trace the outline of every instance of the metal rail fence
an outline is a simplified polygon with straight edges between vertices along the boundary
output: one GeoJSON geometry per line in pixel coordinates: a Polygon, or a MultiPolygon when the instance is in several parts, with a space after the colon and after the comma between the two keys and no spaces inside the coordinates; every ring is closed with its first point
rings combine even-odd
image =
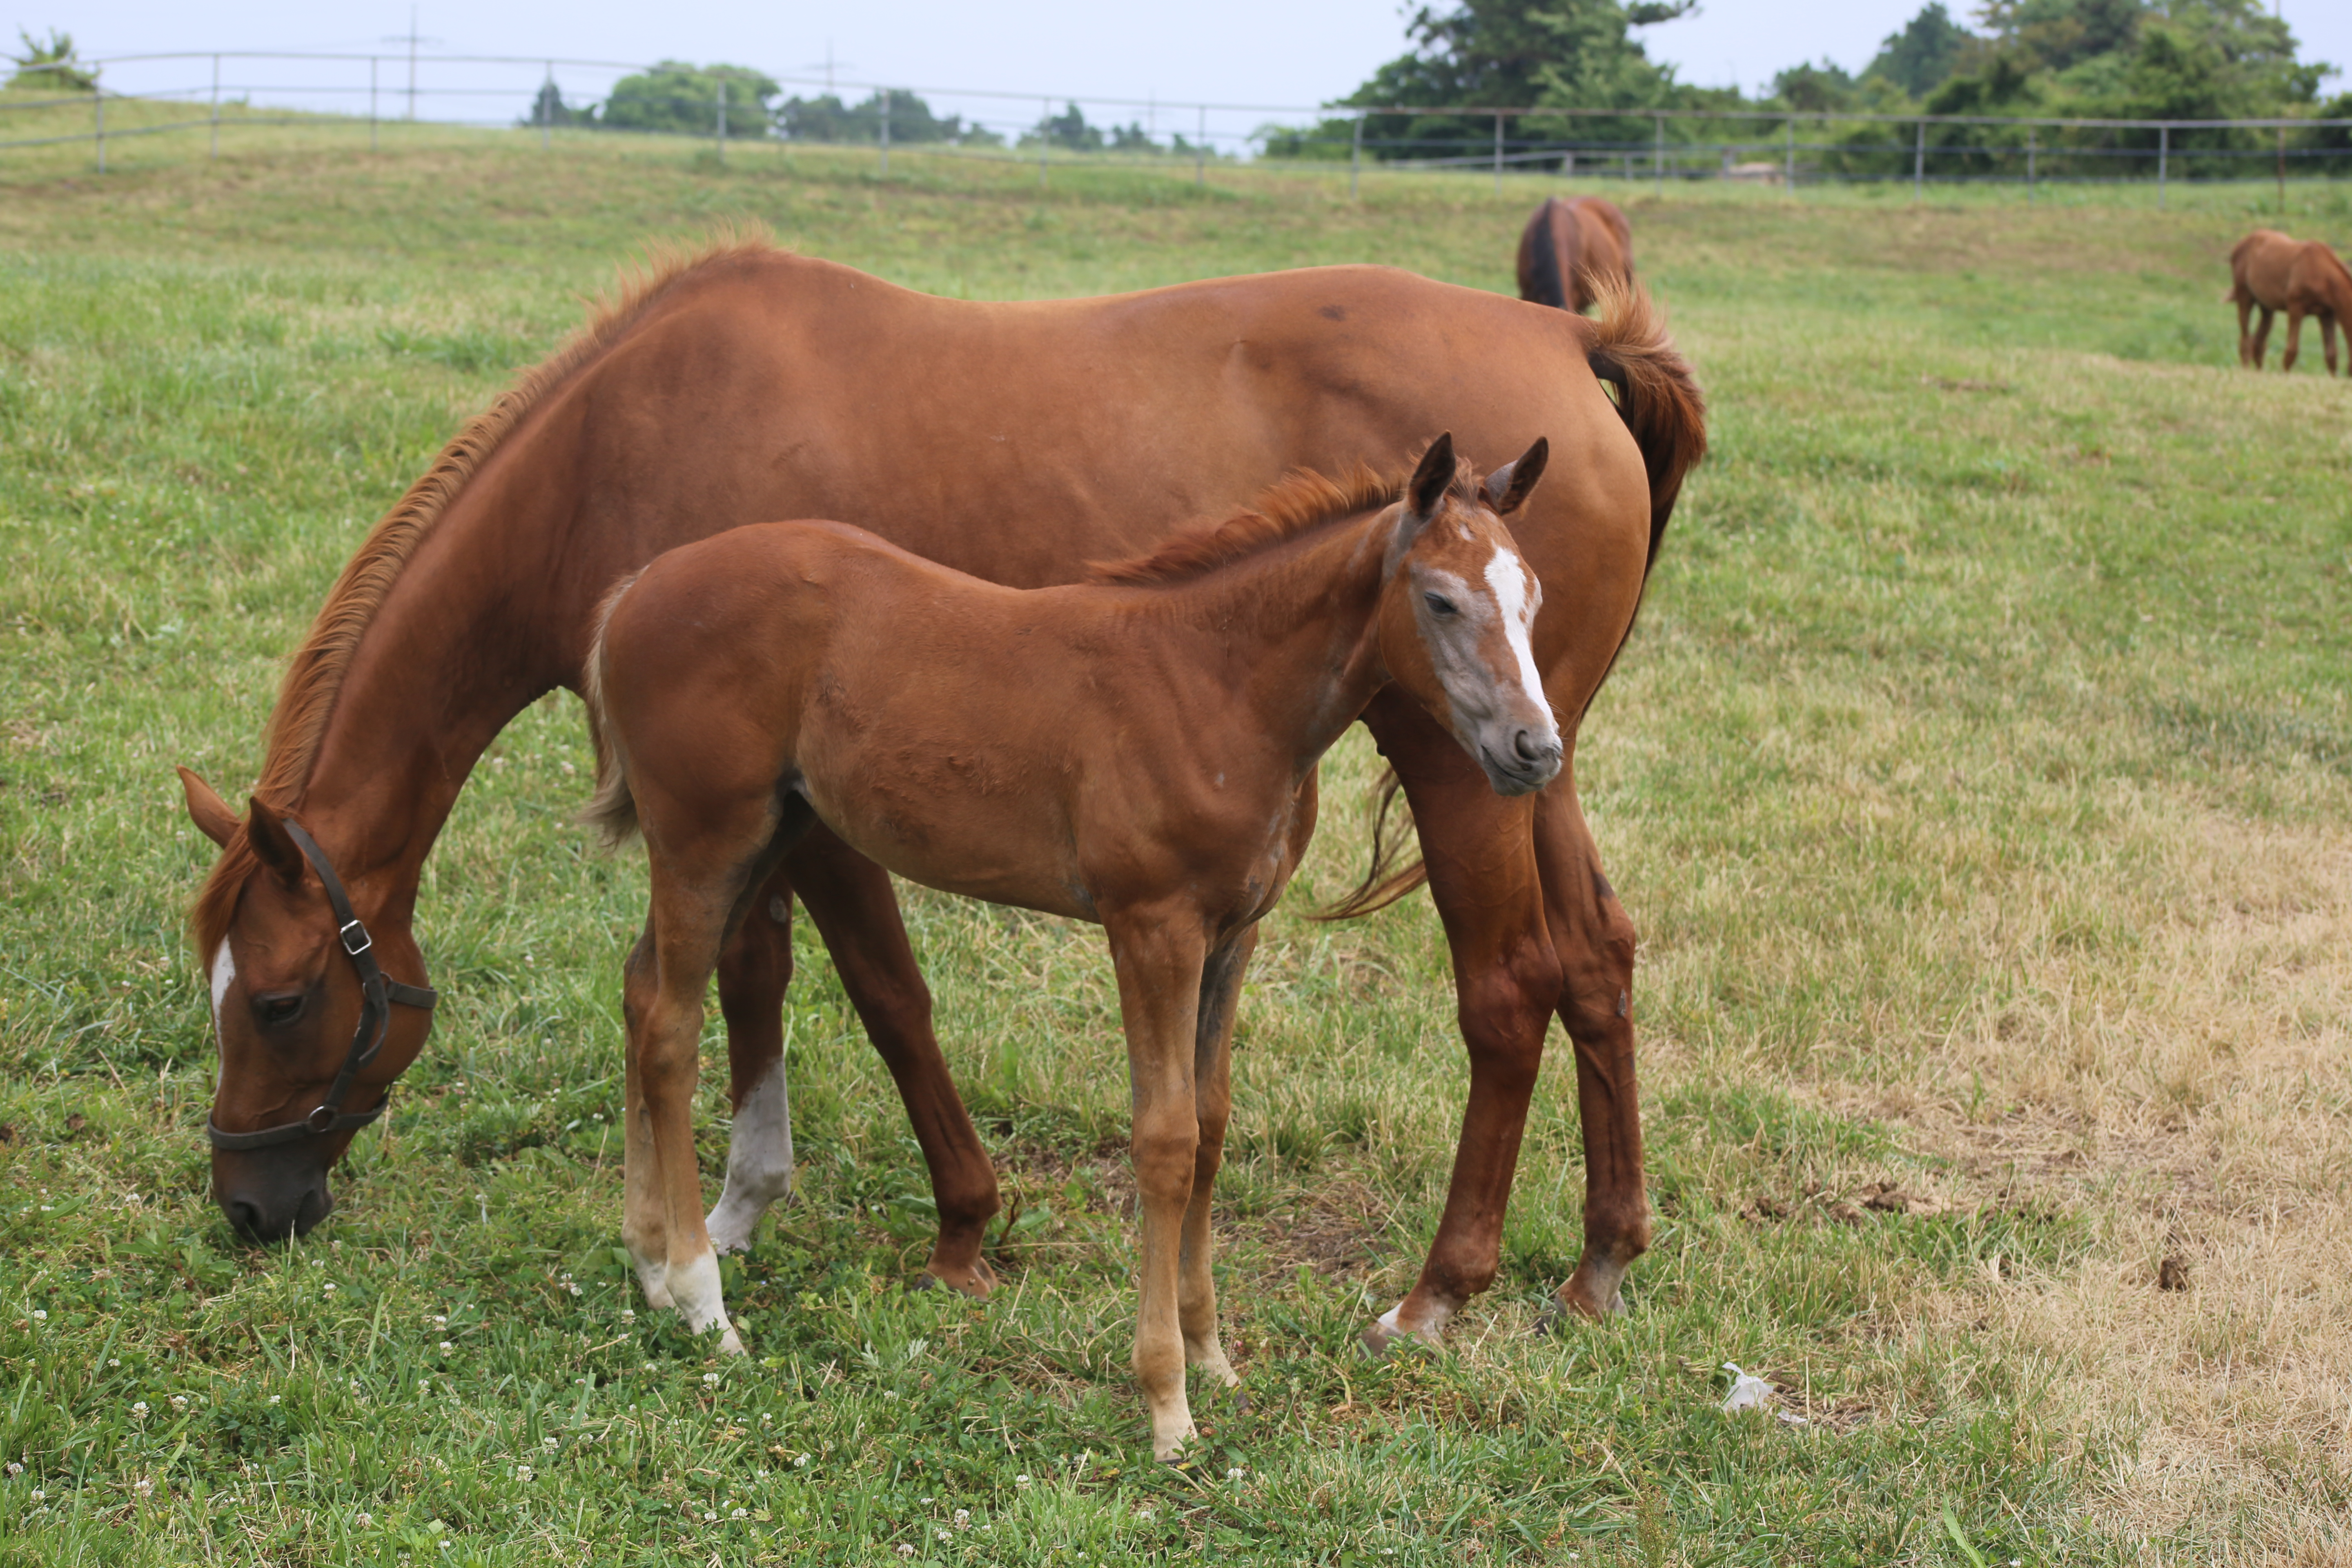
{"type": "MultiPolygon", "coordinates": [[[[1748,110],[1392,106],[1345,107],[1158,100],[844,81],[830,73],[772,76],[781,91],[865,92],[874,131],[849,144],[871,146],[886,176],[893,149],[1035,163],[1042,183],[1055,159],[1072,155],[1047,131],[1056,102],[1110,114],[1113,143],[1088,163],[1183,167],[1202,182],[1211,161],[1225,165],[1348,164],[1352,195],[1365,169],[1490,171],[1498,190],[1506,172],[1652,184],[1723,178],[1795,189],[1809,184],[1908,182],[1916,199],[1929,184],[2019,184],[2032,200],[2046,184],[2152,184],[2159,206],[2176,182],[2274,178],[2331,178],[2352,175],[2352,119],[2136,120],[1748,110]]],[[[398,55],[269,51],[125,55],[19,71],[74,71],[90,79],[88,90],[0,92],[0,150],[90,142],[102,174],[110,141],[203,130],[216,157],[222,126],[356,126],[362,99],[371,150],[380,149],[388,122],[535,128],[544,147],[557,125],[574,122],[562,76],[584,105],[623,78],[665,68],[635,61],[421,54],[398,55]],[[88,105],[88,130],[7,138],[8,114],[88,105]],[[107,126],[108,102],[202,110],[180,119],[107,126]],[[279,74],[289,62],[338,80],[239,80],[224,76],[225,63],[248,77],[279,74]]],[[[739,107],[731,128],[727,82],[714,76],[710,97],[669,104],[670,133],[709,136],[722,159],[730,142],[779,139],[776,125],[739,107]]]]}

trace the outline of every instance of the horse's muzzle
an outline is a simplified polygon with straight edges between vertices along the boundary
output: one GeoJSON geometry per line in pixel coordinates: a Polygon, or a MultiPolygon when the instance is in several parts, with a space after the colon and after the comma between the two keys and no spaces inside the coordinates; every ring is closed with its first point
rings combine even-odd
{"type": "Polygon", "coordinates": [[[261,1168],[224,1171],[215,1163],[215,1197],[236,1235],[248,1242],[268,1244],[306,1235],[331,1212],[334,1205],[324,1171],[304,1163],[298,1165],[256,1161],[249,1156],[238,1163],[261,1168]]]}

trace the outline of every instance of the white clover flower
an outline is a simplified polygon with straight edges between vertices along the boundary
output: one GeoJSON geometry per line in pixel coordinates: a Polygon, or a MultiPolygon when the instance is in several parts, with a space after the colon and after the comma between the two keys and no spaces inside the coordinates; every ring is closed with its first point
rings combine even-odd
{"type": "Polygon", "coordinates": [[[169,1402],[176,1412],[185,1412],[189,1403],[187,1396],[184,1395],[173,1395],[169,1402]]]}
{"type": "Polygon", "coordinates": [[[625,1321],[633,1321],[636,1315],[633,1309],[624,1308],[619,1315],[625,1321]]]}
{"type": "Polygon", "coordinates": [[[39,1489],[34,1489],[30,1494],[31,1500],[37,1502],[45,1500],[47,1496],[46,1490],[39,1489]]]}
{"type": "Polygon", "coordinates": [[[131,1407],[131,1413],[135,1417],[143,1418],[149,1414],[150,1408],[147,1403],[143,1400],[135,1402],[131,1407]]]}
{"type": "Polygon", "coordinates": [[[714,1510],[705,1510],[702,1515],[704,1522],[715,1522],[719,1517],[714,1510]]]}
{"type": "Polygon", "coordinates": [[[950,1541],[952,1537],[951,1532],[945,1529],[938,1529],[935,1532],[937,1540],[943,1542],[950,1541]]]}
{"type": "Polygon", "coordinates": [[[570,1294],[575,1297],[580,1297],[583,1293],[581,1286],[575,1282],[566,1282],[565,1289],[570,1294]]]}
{"type": "Polygon", "coordinates": [[[333,1283],[330,1282],[322,1286],[322,1294],[332,1295],[337,1288],[333,1283]]]}
{"type": "Polygon", "coordinates": [[[551,1451],[559,1447],[559,1439],[551,1436],[542,1438],[541,1447],[545,1449],[551,1451]]]}
{"type": "Polygon", "coordinates": [[[363,1511],[356,1514],[356,1522],[362,1528],[373,1528],[374,1521],[371,1513],[363,1511]]]}
{"type": "Polygon", "coordinates": [[[1155,1513],[1150,1508],[1146,1507],[1138,1509],[1136,1516],[1139,1521],[1148,1523],[1152,1521],[1155,1518],[1155,1513]]]}
{"type": "Polygon", "coordinates": [[[1028,1474],[1017,1474],[1014,1479],[1017,1487],[1025,1487],[1031,1484],[1032,1479],[1028,1474]]]}
{"type": "Polygon", "coordinates": [[[931,1497],[926,1496],[919,1499],[919,1504],[923,1506],[929,1506],[936,1500],[931,1497]]]}
{"type": "Polygon", "coordinates": [[[703,1382],[708,1385],[715,1387],[720,1383],[720,1374],[715,1372],[703,1373],[703,1382]]]}
{"type": "Polygon", "coordinates": [[[748,1518],[749,1510],[743,1507],[738,1506],[731,1510],[731,1518],[740,1519],[748,1518]]]}
{"type": "Polygon", "coordinates": [[[796,1457],[793,1462],[796,1468],[804,1468],[812,1463],[812,1456],[807,1453],[802,1453],[796,1457]]]}
{"type": "Polygon", "coordinates": [[[527,1465],[517,1467],[514,1473],[517,1479],[521,1482],[528,1483],[533,1479],[534,1474],[533,1468],[527,1465]]]}
{"type": "Polygon", "coordinates": [[[119,1368],[121,1363],[120,1358],[112,1357],[108,1358],[107,1365],[110,1368],[119,1368]]]}
{"type": "Polygon", "coordinates": [[[952,1517],[955,1527],[959,1530],[970,1529],[971,1518],[970,1510],[959,1508],[955,1510],[952,1517]]]}
{"type": "Polygon", "coordinates": [[[1230,1480],[1237,1481],[1243,1479],[1245,1474],[1244,1468],[1236,1467],[1229,1468],[1226,1472],[1226,1478],[1230,1480]]]}
{"type": "Polygon", "coordinates": [[[434,1315],[431,1320],[432,1323],[437,1327],[446,1327],[448,1321],[446,1315],[434,1315]]]}
{"type": "Polygon", "coordinates": [[[452,1352],[455,1347],[452,1342],[443,1341],[438,1342],[437,1347],[439,1353],[446,1355],[452,1352]]]}
{"type": "Polygon", "coordinates": [[[10,1461],[5,1468],[5,1471],[8,1476],[13,1478],[23,1473],[25,1468],[21,1462],[10,1461]]]}
{"type": "Polygon", "coordinates": [[[133,1490],[142,1498],[152,1494],[154,1485],[152,1479],[142,1478],[133,1483],[133,1490]]]}
{"type": "Polygon", "coordinates": [[[910,1543],[902,1543],[897,1545],[896,1552],[902,1557],[911,1557],[916,1554],[916,1547],[910,1543]]]}

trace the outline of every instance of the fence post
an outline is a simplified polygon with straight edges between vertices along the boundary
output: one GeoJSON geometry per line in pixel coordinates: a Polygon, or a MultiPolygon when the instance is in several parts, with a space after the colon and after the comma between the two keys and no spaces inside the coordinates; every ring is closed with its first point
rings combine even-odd
{"type": "Polygon", "coordinates": [[[93,98],[95,112],[95,133],[97,162],[97,172],[102,175],[106,171],[106,153],[103,89],[93,79],[93,98]]]}
{"type": "Polygon", "coordinates": [[[552,68],[551,60],[547,65],[540,104],[540,114],[542,151],[547,151],[550,145],[551,126],[552,108],[552,68]]]}
{"type": "Polygon", "coordinates": [[[2277,130],[2277,184],[2280,214],[2284,216],[2286,209],[2284,183],[2286,128],[2282,124],[2277,130]]]}
{"type": "Polygon", "coordinates": [[[1925,134],[1927,122],[1923,120],[1917,122],[1915,147],[1915,202],[1923,199],[1924,190],[1925,134]]]}
{"type": "Polygon", "coordinates": [[[2158,207],[2161,212],[2166,207],[2166,192],[2168,160],[2168,124],[2159,124],[2158,199],[2158,207]]]}
{"type": "Polygon", "coordinates": [[[1197,127],[1198,141],[1196,146],[1196,187],[1205,188],[1205,104],[1200,107],[1197,127]]]}
{"type": "Polygon", "coordinates": [[[725,78],[714,77],[716,142],[716,156],[723,167],[725,160],[726,109],[725,78]]]}
{"type": "Polygon", "coordinates": [[[1654,117],[1654,174],[1657,193],[1662,197],[1664,191],[1664,115],[1660,114],[1654,117]]]}
{"type": "Polygon", "coordinates": [[[1047,180],[1047,155],[1051,114],[1049,100],[1041,100],[1041,120],[1038,130],[1039,148],[1039,182],[1041,193],[1045,187],[1047,180]]]}
{"type": "Polygon", "coordinates": [[[216,53],[213,58],[212,101],[210,115],[210,157],[216,159],[218,137],[220,94],[220,57],[216,53]]]}
{"type": "Polygon", "coordinates": [[[1794,115],[1785,121],[1785,163],[1784,184],[1790,194],[1793,195],[1796,186],[1796,168],[1794,137],[1794,115]]]}
{"type": "Polygon", "coordinates": [[[1355,118],[1352,135],[1350,170],[1350,200],[1357,199],[1359,195],[1361,148],[1364,120],[1364,115],[1360,112],[1355,118]]]}
{"type": "Polygon", "coordinates": [[[2027,153],[2027,176],[2029,205],[2032,205],[2035,199],[2036,166],[2038,145],[2038,128],[2029,125],[2029,138],[2027,153]]]}
{"type": "Polygon", "coordinates": [[[379,151],[378,73],[379,59],[371,55],[370,114],[370,144],[372,153],[379,151]]]}
{"type": "Polygon", "coordinates": [[[1500,195],[1500,179],[1503,164],[1505,116],[1499,111],[1495,114],[1495,130],[1493,161],[1493,181],[1495,193],[1500,195]]]}
{"type": "Polygon", "coordinates": [[[887,180],[889,170],[891,90],[882,89],[879,93],[880,102],[879,143],[879,177],[887,180]]]}

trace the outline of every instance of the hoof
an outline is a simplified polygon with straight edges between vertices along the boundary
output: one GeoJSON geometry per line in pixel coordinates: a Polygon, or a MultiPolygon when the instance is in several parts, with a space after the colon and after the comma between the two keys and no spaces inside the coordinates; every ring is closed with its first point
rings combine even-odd
{"type": "Polygon", "coordinates": [[[749,1353],[731,1323],[722,1332],[719,1346],[719,1352],[722,1355],[742,1357],[749,1353]]]}
{"type": "Polygon", "coordinates": [[[992,1295],[998,1282],[992,1269],[982,1260],[967,1268],[943,1268],[935,1263],[927,1265],[924,1270],[910,1279],[908,1289],[917,1290],[929,1289],[936,1286],[976,1300],[985,1300],[992,1295]]]}

